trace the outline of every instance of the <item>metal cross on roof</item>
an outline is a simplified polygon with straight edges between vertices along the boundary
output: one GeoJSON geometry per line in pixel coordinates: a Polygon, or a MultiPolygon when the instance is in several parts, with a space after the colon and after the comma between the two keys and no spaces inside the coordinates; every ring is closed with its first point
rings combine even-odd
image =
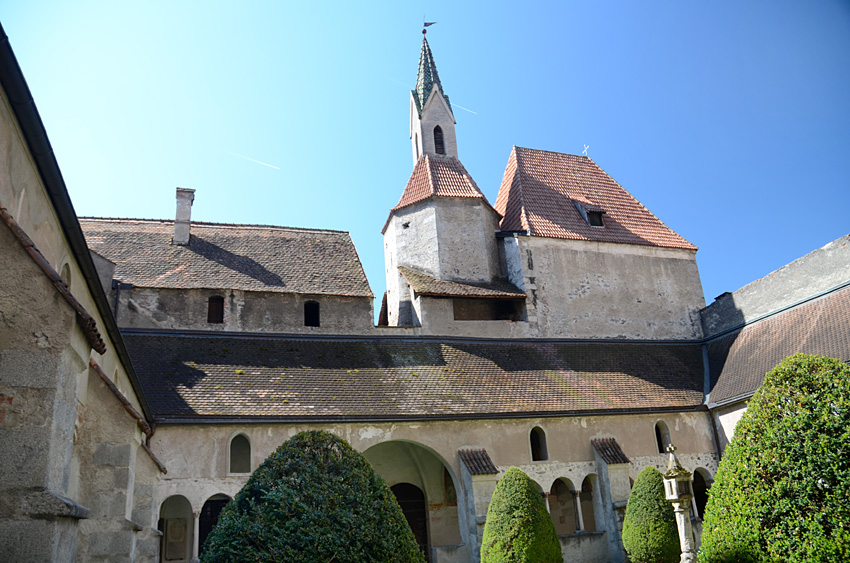
{"type": "Polygon", "coordinates": [[[587,145],[582,145],[584,146],[584,150],[582,152],[583,155],[587,156],[587,152],[589,148],[589,146],[587,145]]]}

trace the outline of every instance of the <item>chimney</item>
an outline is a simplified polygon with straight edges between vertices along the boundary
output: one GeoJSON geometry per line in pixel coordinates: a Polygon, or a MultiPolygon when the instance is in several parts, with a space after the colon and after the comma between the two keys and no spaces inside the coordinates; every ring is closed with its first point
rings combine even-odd
{"type": "Polygon", "coordinates": [[[190,238],[191,209],[194,199],[194,189],[180,188],[176,188],[176,219],[174,225],[174,229],[173,244],[182,245],[188,245],[190,238]]]}

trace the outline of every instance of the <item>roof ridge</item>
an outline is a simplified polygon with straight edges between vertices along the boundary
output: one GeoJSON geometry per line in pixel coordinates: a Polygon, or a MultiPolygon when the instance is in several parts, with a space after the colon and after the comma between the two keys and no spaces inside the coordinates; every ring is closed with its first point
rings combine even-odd
{"type": "MultiPolygon", "coordinates": [[[[301,227],[297,227],[278,225],[229,223],[197,221],[193,220],[190,222],[194,226],[209,226],[231,228],[271,229],[280,230],[285,230],[311,232],[342,233],[351,235],[349,231],[332,229],[301,227]]],[[[97,217],[81,216],[77,219],[84,221],[101,221],[131,223],[151,223],[172,224],[176,221],[172,219],[125,218],[117,217],[97,217]]]]}
{"type": "Polygon", "coordinates": [[[567,153],[563,152],[544,149],[539,149],[514,145],[514,149],[519,149],[525,151],[541,152],[564,156],[568,156],[575,157],[583,159],[592,160],[592,158],[586,155],[580,155],[571,153],[567,153]]]}

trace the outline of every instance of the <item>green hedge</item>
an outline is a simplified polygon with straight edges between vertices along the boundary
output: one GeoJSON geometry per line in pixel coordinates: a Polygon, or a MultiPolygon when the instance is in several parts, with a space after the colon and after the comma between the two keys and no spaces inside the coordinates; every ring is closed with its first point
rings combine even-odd
{"type": "Polygon", "coordinates": [[[850,366],[837,359],[799,354],[788,358],[767,374],[763,385],[749,402],[748,409],[737,425],[733,439],[727,448],[709,495],[699,558],[702,563],[749,562],[825,562],[850,561],[850,366]]]}
{"type": "Polygon", "coordinates": [[[562,554],[553,523],[536,484],[521,470],[512,466],[499,481],[490,502],[485,523],[481,552],[481,563],[563,563],[562,554]]]}
{"type": "Polygon", "coordinates": [[[244,487],[222,511],[217,525],[208,537],[202,563],[351,562],[423,562],[424,558],[394,496],[382,478],[376,474],[367,460],[342,439],[326,432],[312,431],[300,433],[282,445],[253,473],[244,487]]]}
{"type": "Polygon", "coordinates": [[[625,550],[633,563],[674,563],[680,559],[680,547],[672,504],[665,499],[664,487],[662,474],[653,467],[645,467],[638,476],[629,496],[625,514],[622,537],[625,550]]]}

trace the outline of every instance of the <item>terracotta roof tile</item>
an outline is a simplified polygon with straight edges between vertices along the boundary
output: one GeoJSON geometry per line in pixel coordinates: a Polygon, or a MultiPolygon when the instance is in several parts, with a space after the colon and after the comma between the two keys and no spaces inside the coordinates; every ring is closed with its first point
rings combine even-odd
{"type": "Polygon", "coordinates": [[[744,328],[709,342],[707,346],[711,378],[710,402],[719,402],[752,393],[762,384],[765,374],[787,356],[797,353],[824,355],[850,361],[850,288],[845,288],[744,327],[744,328]]]}
{"type": "Polygon", "coordinates": [[[116,264],[114,279],[141,287],[188,289],[233,289],[256,291],[373,297],[355,248],[348,232],[264,226],[232,225],[192,222],[190,243],[184,246],[171,244],[174,229],[173,221],[121,219],[80,218],[80,223],[90,248],[116,264]]]}
{"type": "Polygon", "coordinates": [[[592,439],[591,442],[594,448],[599,454],[602,459],[608,464],[614,464],[629,463],[629,460],[622,450],[620,446],[614,438],[600,438],[598,439],[592,439]]]}
{"type": "Polygon", "coordinates": [[[524,148],[514,147],[507,165],[495,206],[496,211],[503,215],[501,225],[502,231],[526,231],[529,235],[554,238],[646,245],[696,250],[696,247],[665,225],[594,162],[587,157],[524,148]],[[578,202],[591,211],[604,211],[604,227],[592,227],[582,217],[573,202],[578,202]]]}
{"type": "Polygon", "coordinates": [[[575,343],[527,341],[447,341],[389,338],[305,338],[276,336],[188,335],[177,333],[137,333],[125,330],[124,337],[144,392],[158,421],[178,421],[202,418],[347,419],[367,420],[482,416],[559,414],[626,410],[638,408],[693,407],[702,403],[703,369],[700,345],[692,344],[575,343]]]}
{"type": "Polygon", "coordinates": [[[392,210],[395,211],[434,196],[479,198],[489,205],[486,199],[460,161],[452,157],[443,157],[426,154],[419,158],[398,203],[392,210]]]}
{"type": "Polygon", "coordinates": [[[497,474],[498,470],[493,463],[491,458],[485,449],[462,449],[458,451],[459,456],[471,475],[480,475],[497,474]]]}
{"type": "Polygon", "coordinates": [[[481,298],[525,298],[526,294],[509,282],[500,280],[484,283],[457,282],[441,280],[399,265],[398,269],[417,294],[429,296],[481,298]]]}

